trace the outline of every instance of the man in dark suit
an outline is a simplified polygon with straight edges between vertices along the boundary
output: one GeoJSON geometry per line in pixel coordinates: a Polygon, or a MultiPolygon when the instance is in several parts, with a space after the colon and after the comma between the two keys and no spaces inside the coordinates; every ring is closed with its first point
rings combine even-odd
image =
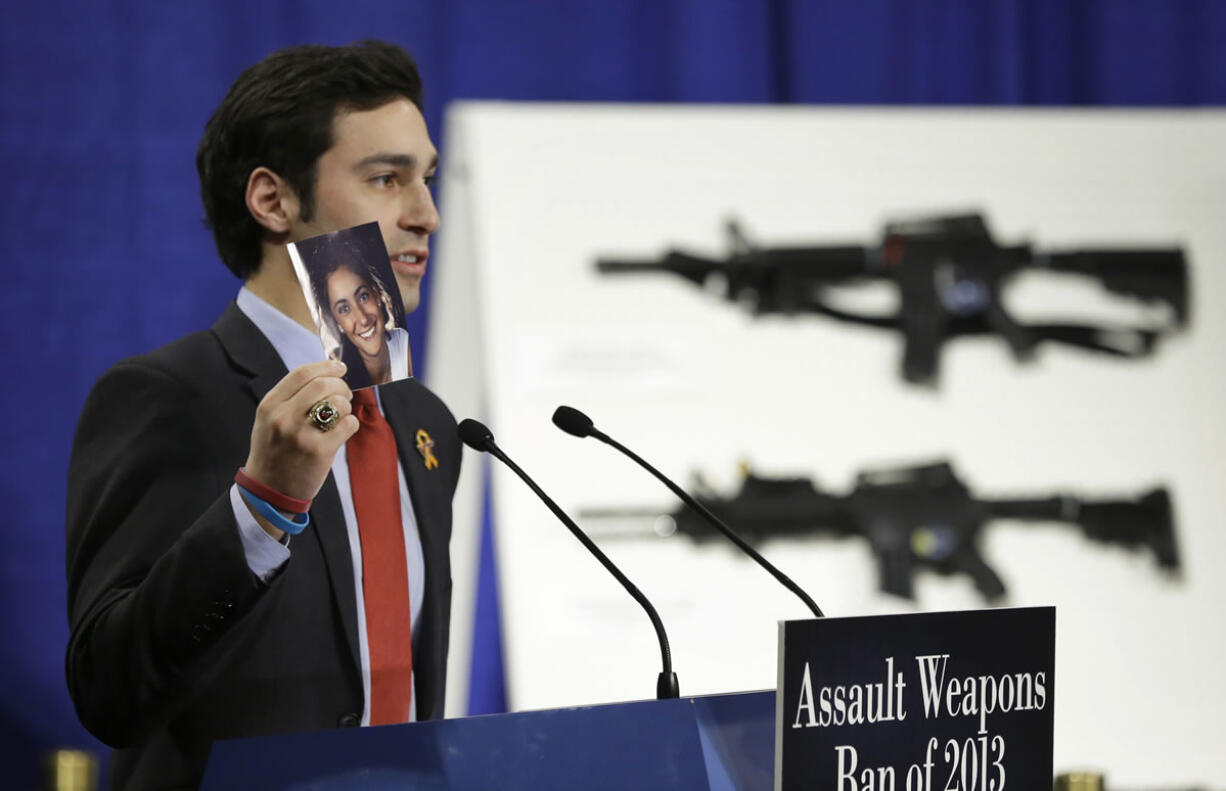
{"type": "Polygon", "coordinates": [[[274,54],[242,73],[207,126],[197,156],[205,208],[222,259],[245,285],[212,328],[116,365],[99,380],[84,406],[75,439],[68,485],[69,688],[83,724],[115,749],[111,776],[115,788],[191,787],[199,783],[214,738],[442,717],[451,588],[449,557],[450,505],[461,461],[453,417],[439,399],[412,379],[353,394],[341,377],[344,364],[326,360],[285,247],[288,242],[367,222],[379,222],[406,311],[415,309],[437,215],[429,189],[438,160],[421,114],[421,86],[413,60],[397,46],[368,42],[348,47],[297,47],[274,54]],[[357,447],[382,432],[393,477],[377,491],[393,521],[394,552],[368,538],[372,471],[357,447]]]}

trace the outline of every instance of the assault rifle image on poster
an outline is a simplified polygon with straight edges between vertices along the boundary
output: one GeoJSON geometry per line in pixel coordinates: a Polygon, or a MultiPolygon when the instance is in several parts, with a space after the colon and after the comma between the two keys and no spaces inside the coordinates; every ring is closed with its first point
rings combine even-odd
{"type": "Polygon", "coordinates": [[[1017,360],[1027,360],[1041,342],[1051,341],[1125,359],[1149,356],[1160,337],[1185,327],[1189,319],[1187,263],[1182,249],[1106,248],[1038,252],[1026,244],[1004,246],[995,242],[981,213],[888,223],[879,246],[757,247],[749,243],[734,220],[728,226],[731,252],[722,262],[674,250],[657,260],[599,259],[595,268],[606,276],[669,272],[701,286],[720,280],[727,300],[744,304],[755,314],[815,314],[846,322],[900,331],[905,339],[901,373],[909,383],[930,384],[937,379],[940,348],[947,338],[965,335],[996,334],[1005,340],[1017,360]],[[1090,277],[1109,291],[1170,308],[1166,320],[1139,326],[1100,326],[1078,323],[1019,323],[1002,305],[1002,292],[1012,277],[1024,269],[1090,277]],[[826,292],[830,287],[888,281],[896,286],[900,305],[896,315],[856,313],[836,306],[826,292]]]}
{"type": "MultiPolygon", "coordinates": [[[[1175,575],[1180,569],[1170,493],[1161,487],[1128,499],[1090,500],[1066,494],[1024,499],[980,499],[973,496],[948,462],[861,472],[853,491],[843,496],[822,491],[806,478],[765,478],[747,471],[739,492],[724,498],[704,487],[694,498],[753,544],[775,537],[821,536],[865,539],[876,560],[880,591],[914,600],[914,573],[922,568],[945,575],[968,575],[981,595],[991,603],[1005,596],[1005,583],[981,553],[980,538],[987,523],[997,520],[1059,522],[1077,526],[1085,537],[1098,544],[1113,544],[1150,553],[1159,567],[1175,575]]],[[[584,509],[579,516],[596,522],[646,518],[665,522],[664,536],[675,532],[697,540],[713,539],[717,534],[700,516],[683,507],[671,513],[656,509],[584,509]]],[[[594,537],[611,538],[617,531],[593,532],[594,537]]]]}

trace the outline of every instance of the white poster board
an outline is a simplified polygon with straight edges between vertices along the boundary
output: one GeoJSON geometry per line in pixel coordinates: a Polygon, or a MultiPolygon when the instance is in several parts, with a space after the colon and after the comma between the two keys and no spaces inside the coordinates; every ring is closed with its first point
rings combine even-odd
{"type": "MultiPolygon", "coordinates": [[[[564,435],[548,422],[557,404],[572,404],[683,484],[695,470],[730,494],[743,459],[761,474],[812,476],[826,489],[845,493],[860,469],[948,458],[979,497],[1040,495],[1069,490],[1091,497],[1133,496],[1162,483],[1171,487],[1184,566],[1182,581],[1166,580],[1149,557],[1090,542],[1070,527],[1000,522],[987,527],[983,551],[1009,587],[1009,605],[1057,607],[1056,770],[1099,766],[1119,785],[1226,784],[1217,712],[1225,703],[1226,530],[1226,316],[1220,308],[1226,277],[1226,113],[1203,112],[941,111],[858,109],[473,104],[452,107],[445,151],[444,234],[433,291],[428,382],[458,413],[486,421],[502,447],[572,514],[594,506],[677,506],[661,485],[604,446],[564,435]],[[610,278],[593,271],[598,255],[648,259],[675,247],[717,257],[726,253],[723,222],[734,216],[760,245],[875,243],[889,218],[983,210],[999,242],[1052,247],[1182,245],[1193,273],[1192,327],[1145,361],[1121,361],[1047,344],[1031,364],[1018,365],[998,338],[958,339],[943,349],[939,389],[926,391],[901,382],[899,335],[809,317],[754,317],[676,277],[610,278]]],[[[517,710],[649,698],[660,666],[656,639],[642,611],[510,472],[495,463],[493,485],[510,706],[517,710]]],[[[683,695],[774,687],[776,620],[805,617],[803,605],[728,545],[675,538],[602,542],[607,552],[655,603],[668,630],[683,695]]],[[[878,593],[872,557],[864,541],[791,538],[760,547],[833,615],[976,608],[984,604],[966,578],[919,576],[916,605],[878,593]]],[[[462,713],[483,460],[468,453],[453,545],[456,587],[449,705],[462,713]]],[[[1058,311],[1090,321],[1137,314],[1089,286],[1026,274],[1008,292],[1008,306],[1032,319],[1058,311]]]]}

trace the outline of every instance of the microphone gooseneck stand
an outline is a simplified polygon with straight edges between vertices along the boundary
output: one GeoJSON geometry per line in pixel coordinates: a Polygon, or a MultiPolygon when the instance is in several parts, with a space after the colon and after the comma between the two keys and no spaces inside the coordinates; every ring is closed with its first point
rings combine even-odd
{"type": "Polygon", "coordinates": [[[622,444],[595,428],[593,421],[581,411],[569,406],[559,406],[554,412],[553,421],[560,429],[577,437],[591,436],[620,451],[656,477],[688,506],[702,516],[714,527],[800,599],[817,618],[825,617],[823,613],[811,597],[792,580],[767,560],[734,531],[708,509],[650,464],[622,444]]]}
{"type": "Polygon", "coordinates": [[[490,453],[518,475],[552,512],[645,610],[656,632],[662,657],[662,670],[657,679],[656,694],[658,699],[679,698],[678,678],[672,668],[671,651],[663,624],[656,610],[641,592],[557,504],[515,463],[496,445],[491,431],[477,420],[465,419],[459,424],[458,432],[462,441],[475,450],[490,453]]]}

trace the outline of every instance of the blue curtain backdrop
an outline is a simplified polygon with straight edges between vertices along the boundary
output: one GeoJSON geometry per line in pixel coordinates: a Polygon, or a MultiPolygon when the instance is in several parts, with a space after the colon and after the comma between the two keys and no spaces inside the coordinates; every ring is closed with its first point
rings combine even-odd
{"type": "MultiPolygon", "coordinates": [[[[77,724],[63,681],[63,652],[67,634],[63,567],[65,474],[75,419],[92,381],[111,363],[210,324],[239,286],[217,260],[201,219],[193,154],[205,121],[239,71],[277,47],[306,42],[344,43],[369,36],[402,43],[418,58],[427,86],[427,120],[439,143],[443,107],[452,99],[748,103],[1186,106],[1226,102],[1226,3],[1211,0],[400,0],[337,2],[241,1],[200,3],[39,1],[7,5],[0,54],[4,190],[0,257],[7,286],[1,291],[4,342],[14,350],[0,421],[4,458],[0,544],[0,774],[8,788],[34,788],[34,753],[62,743],[98,747],[77,724]]],[[[495,663],[477,665],[475,711],[499,706],[495,644],[487,628],[477,642],[495,663]]],[[[421,354],[428,301],[411,319],[415,357],[428,369],[421,354]]],[[[549,165],[547,154],[524,151],[524,178],[549,165]]],[[[497,625],[486,597],[483,623],[497,625]]]]}

